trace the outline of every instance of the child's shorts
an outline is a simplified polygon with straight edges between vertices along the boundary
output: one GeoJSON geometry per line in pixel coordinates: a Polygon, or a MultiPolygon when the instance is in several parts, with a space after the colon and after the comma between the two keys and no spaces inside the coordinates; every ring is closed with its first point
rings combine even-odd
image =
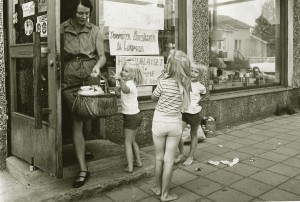
{"type": "Polygon", "coordinates": [[[183,121],[192,126],[192,127],[195,126],[201,125],[200,124],[201,119],[200,116],[200,112],[195,114],[186,113],[182,113],[182,121],[183,121]]]}
{"type": "Polygon", "coordinates": [[[139,111],[139,113],[130,115],[126,114],[123,114],[124,121],[123,128],[135,130],[141,125],[142,119],[142,115],[139,111]]]}

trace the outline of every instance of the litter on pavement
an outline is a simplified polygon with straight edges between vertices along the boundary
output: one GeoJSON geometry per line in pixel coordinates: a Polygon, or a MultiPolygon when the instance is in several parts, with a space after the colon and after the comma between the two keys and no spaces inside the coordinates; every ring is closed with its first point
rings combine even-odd
{"type": "Polygon", "coordinates": [[[236,156],[232,161],[224,160],[219,161],[215,161],[209,160],[208,163],[213,165],[217,165],[216,166],[220,164],[221,163],[225,165],[227,165],[231,167],[239,162],[239,160],[236,156]]]}

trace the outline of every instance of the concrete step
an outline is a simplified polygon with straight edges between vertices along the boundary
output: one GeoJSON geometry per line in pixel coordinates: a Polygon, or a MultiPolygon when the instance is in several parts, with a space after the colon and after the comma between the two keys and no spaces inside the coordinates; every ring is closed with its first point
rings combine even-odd
{"type": "MultiPolygon", "coordinates": [[[[89,141],[86,141],[86,148],[94,155],[94,159],[87,161],[88,167],[91,172],[96,172],[110,167],[115,166],[126,163],[126,158],[123,146],[113,143],[107,140],[93,140],[89,141]]],[[[70,144],[63,147],[63,159],[64,165],[63,174],[64,178],[72,177],[76,176],[79,169],[73,146],[70,144]]]]}
{"type": "Polygon", "coordinates": [[[72,184],[76,173],[79,170],[77,165],[70,165],[64,168],[64,179],[57,179],[52,177],[40,170],[29,171],[29,164],[15,157],[11,157],[7,158],[7,171],[21,182],[25,188],[22,192],[14,193],[10,193],[2,195],[6,201],[65,201],[81,199],[83,197],[87,196],[114,188],[123,184],[133,182],[148,177],[152,176],[153,171],[154,159],[152,155],[141,151],[141,156],[143,164],[143,168],[135,168],[134,173],[126,173],[122,170],[125,167],[126,161],[124,150],[121,146],[101,141],[101,143],[94,144],[95,142],[89,143],[89,148],[95,156],[95,160],[87,162],[91,173],[90,177],[86,184],[82,187],[77,189],[72,188],[72,184]],[[103,153],[101,156],[106,158],[100,158],[98,152],[94,153],[94,148],[92,144],[96,145],[97,148],[102,147],[101,151],[110,148],[106,151],[114,156],[109,156],[103,153]],[[117,153],[122,150],[122,154],[117,153]]]}

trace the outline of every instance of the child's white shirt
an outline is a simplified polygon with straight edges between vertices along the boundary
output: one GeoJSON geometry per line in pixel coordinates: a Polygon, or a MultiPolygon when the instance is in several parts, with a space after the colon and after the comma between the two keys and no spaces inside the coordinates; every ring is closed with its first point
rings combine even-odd
{"type": "Polygon", "coordinates": [[[192,92],[190,92],[190,104],[188,108],[184,113],[195,114],[200,112],[202,108],[199,104],[200,98],[201,100],[200,94],[206,94],[206,89],[204,85],[203,85],[199,82],[192,82],[191,84],[192,92]]]}
{"type": "Polygon", "coordinates": [[[130,90],[131,91],[127,94],[126,94],[121,91],[121,98],[122,114],[136,114],[140,112],[139,108],[138,107],[138,102],[137,97],[138,95],[137,88],[133,80],[129,80],[125,82],[125,83],[130,90]]]}

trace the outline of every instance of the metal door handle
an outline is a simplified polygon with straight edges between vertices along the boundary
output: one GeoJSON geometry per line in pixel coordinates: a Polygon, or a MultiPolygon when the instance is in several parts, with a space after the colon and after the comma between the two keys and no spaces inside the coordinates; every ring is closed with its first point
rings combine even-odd
{"type": "Polygon", "coordinates": [[[35,129],[41,129],[42,127],[42,112],[41,93],[41,48],[40,37],[40,33],[36,32],[34,32],[33,35],[33,76],[34,82],[33,80],[34,86],[34,111],[35,125],[35,129]]]}

